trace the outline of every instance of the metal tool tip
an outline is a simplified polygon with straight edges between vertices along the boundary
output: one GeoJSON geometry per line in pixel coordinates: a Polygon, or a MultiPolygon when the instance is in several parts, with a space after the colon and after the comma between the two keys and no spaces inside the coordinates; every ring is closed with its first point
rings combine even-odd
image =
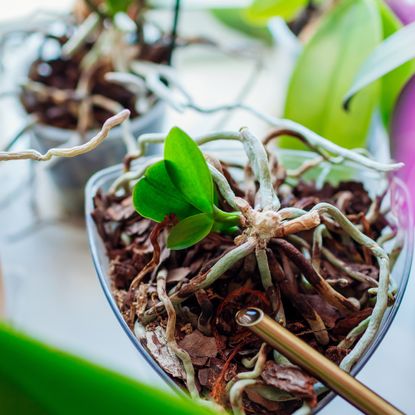
{"type": "Polygon", "coordinates": [[[263,316],[263,312],[259,309],[251,307],[238,311],[238,312],[235,317],[236,320],[239,325],[247,327],[256,324],[263,316]]]}

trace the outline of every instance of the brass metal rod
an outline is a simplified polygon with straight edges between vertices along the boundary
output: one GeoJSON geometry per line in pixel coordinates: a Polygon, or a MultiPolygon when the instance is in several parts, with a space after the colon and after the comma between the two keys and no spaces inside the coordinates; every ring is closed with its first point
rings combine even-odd
{"type": "Polygon", "coordinates": [[[253,307],[239,311],[236,316],[237,323],[242,326],[247,327],[272,347],[282,354],[293,363],[304,369],[342,397],[362,412],[368,415],[403,415],[403,413],[363,384],[346,372],[282,326],[270,317],[264,314],[262,310],[253,307]]]}

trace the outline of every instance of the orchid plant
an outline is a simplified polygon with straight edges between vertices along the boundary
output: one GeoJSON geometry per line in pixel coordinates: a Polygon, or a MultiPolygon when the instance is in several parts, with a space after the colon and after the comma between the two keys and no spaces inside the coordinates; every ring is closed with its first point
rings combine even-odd
{"type": "MultiPolygon", "coordinates": [[[[175,43],[176,33],[176,24],[171,33],[166,33],[158,26],[147,21],[146,16],[149,7],[146,1],[136,0],[77,0],[71,14],[62,16],[31,17],[0,28],[0,36],[5,44],[11,36],[38,36],[41,40],[38,55],[33,63],[27,76],[19,81],[18,89],[11,91],[2,91],[1,96],[17,95],[29,114],[26,124],[4,149],[9,150],[25,132],[32,129],[38,122],[62,128],[69,128],[75,130],[73,142],[84,143],[87,132],[98,127],[105,118],[102,114],[117,114],[126,107],[135,115],[145,114],[154,104],[155,99],[148,91],[144,82],[136,82],[133,88],[128,85],[124,87],[119,87],[119,77],[128,79],[129,74],[135,74],[135,66],[151,61],[159,63],[169,63],[175,43]],[[153,36],[148,36],[148,26],[152,26],[153,36]],[[51,45],[53,52],[45,53],[51,45]],[[56,26],[56,19],[62,24],[56,26]],[[117,72],[110,77],[109,72],[117,72]]],[[[132,139],[128,119],[123,130],[123,138],[128,151],[132,151],[132,139]]],[[[175,20],[177,24],[178,7],[176,7],[175,20]]]]}
{"type": "MultiPolygon", "coordinates": [[[[151,159],[144,167],[125,173],[113,185],[112,192],[132,191],[134,206],[139,214],[156,222],[161,222],[170,229],[166,245],[171,249],[185,249],[203,240],[208,234],[216,232],[234,233],[234,247],[229,250],[206,271],[168,293],[165,291],[166,277],[165,270],[160,270],[157,275],[160,302],[143,311],[136,324],[147,324],[167,311],[167,343],[182,362],[186,372],[186,384],[193,398],[199,398],[192,365],[188,354],[178,347],[174,335],[176,307],[201,290],[207,289],[227,272],[238,261],[254,253],[263,287],[269,296],[277,321],[284,325],[284,310],[281,302],[277,299],[272,275],[276,272],[275,264],[269,256],[268,245],[275,244],[291,260],[295,262],[316,292],[330,304],[345,314],[355,312],[356,304],[332,287],[320,274],[318,257],[324,250],[323,241],[327,233],[326,222],[331,221],[346,235],[369,251],[376,258],[379,269],[379,283],[362,273],[348,270],[350,276],[367,283],[377,300],[372,315],[363,322],[355,332],[364,333],[353,349],[341,362],[341,368],[349,371],[365,351],[376,335],[391,296],[390,281],[391,259],[382,246],[364,233],[361,225],[354,224],[334,205],[321,202],[308,211],[294,207],[283,208],[273,185],[266,146],[245,127],[237,132],[223,132],[204,135],[193,140],[183,131],[175,126],[167,135],[149,135],[140,137],[138,147],[145,148],[148,143],[164,142],[164,159],[151,159]],[[244,199],[236,196],[215,158],[202,152],[198,146],[212,141],[225,139],[242,142],[258,187],[254,207],[244,199]],[[311,231],[313,235],[313,260],[310,265],[294,245],[299,243],[311,249],[308,242],[301,237],[302,231],[311,231]],[[217,200],[221,201],[228,209],[219,209],[217,200]]],[[[286,127],[287,120],[274,120],[281,127],[268,136],[266,144],[283,134],[289,134],[298,138],[331,162],[336,163],[349,160],[377,172],[391,172],[403,167],[401,163],[379,163],[355,151],[345,149],[292,122],[286,127]]],[[[241,379],[228,386],[234,413],[244,414],[241,398],[246,382],[241,379]]],[[[319,343],[327,345],[328,339],[327,329],[317,313],[313,317],[305,316],[319,343]]],[[[134,291],[146,275],[154,269],[155,264],[152,259],[151,266],[145,267],[134,279],[130,287],[134,291]]],[[[308,161],[295,172],[288,173],[294,177],[316,166],[321,160],[317,161],[308,161]]],[[[374,209],[367,217],[369,221],[374,220],[374,209]]],[[[259,367],[252,374],[261,371],[259,367]]]]}

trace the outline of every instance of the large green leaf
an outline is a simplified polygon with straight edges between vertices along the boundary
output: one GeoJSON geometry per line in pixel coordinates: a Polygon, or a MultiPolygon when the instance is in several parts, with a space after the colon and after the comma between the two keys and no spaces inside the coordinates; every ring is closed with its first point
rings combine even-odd
{"type": "Polygon", "coordinates": [[[356,100],[370,88],[373,83],[392,71],[415,58],[415,22],[402,28],[387,39],[372,52],[362,64],[359,69],[350,88],[344,98],[346,106],[350,105],[352,99],[360,90],[361,92],[352,100],[353,105],[356,100]]]}
{"type": "Polygon", "coordinates": [[[1,357],[0,370],[0,411],[2,415],[86,415],[97,414],[106,415],[122,413],[143,415],[164,414],[191,415],[195,414],[212,415],[211,411],[187,399],[154,389],[65,353],[49,348],[16,332],[7,326],[0,324],[0,353],[1,357]]]}
{"type": "Polygon", "coordinates": [[[252,4],[248,10],[248,15],[250,19],[257,20],[261,20],[268,19],[275,16],[279,16],[286,20],[291,20],[298,14],[301,9],[307,5],[308,0],[254,0],[252,4]]]}
{"type": "Polygon", "coordinates": [[[201,213],[187,218],[180,222],[174,227],[171,230],[168,238],[167,245],[169,248],[174,250],[185,249],[195,244],[205,238],[211,232],[214,222],[213,217],[210,215],[205,213],[201,213]]]}
{"type": "Polygon", "coordinates": [[[186,201],[180,192],[171,180],[166,169],[164,159],[147,169],[143,178],[138,181],[133,190],[133,201],[135,208],[140,215],[158,222],[163,221],[166,216],[170,214],[175,214],[179,221],[198,212],[191,204],[186,201]]]}
{"type": "Polygon", "coordinates": [[[272,44],[273,40],[270,30],[268,28],[266,23],[262,23],[256,24],[247,18],[247,12],[246,8],[238,8],[234,7],[230,8],[224,7],[226,8],[215,8],[210,10],[213,16],[224,24],[233,29],[237,30],[246,35],[260,39],[268,44],[272,44]]]}
{"type": "MultiPolygon", "coordinates": [[[[395,69],[383,77],[381,81],[381,98],[380,107],[383,120],[386,126],[389,126],[390,119],[398,97],[403,87],[411,77],[415,70],[415,66],[413,61],[411,61],[395,69]]],[[[378,0],[378,6],[381,14],[383,30],[383,39],[387,38],[393,34],[401,28],[402,24],[392,11],[382,0],[378,0]]]]}
{"type": "MultiPolygon", "coordinates": [[[[296,64],[288,89],[285,108],[285,117],[300,123],[338,144],[350,148],[364,146],[373,110],[379,99],[379,85],[375,84],[362,93],[354,102],[349,112],[344,111],[342,104],[343,98],[356,72],[364,60],[382,39],[382,30],[380,16],[374,0],[344,0],[325,17],[317,31],[305,47],[296,64]]],[[[281,145],[290,147],[305,148],[294,139],[283,139],[281,145]]]]}
{"type": "Polygon", "coordinates": [[[170,131],[166,139],[164,149],[164,157],[167,171],[172,181],[182,194],[187,201],[202,212],[209,213],[213,213],[213,180],[205,159],[197,144],[183,131],[177,127],[173,127],[170,131]]]}

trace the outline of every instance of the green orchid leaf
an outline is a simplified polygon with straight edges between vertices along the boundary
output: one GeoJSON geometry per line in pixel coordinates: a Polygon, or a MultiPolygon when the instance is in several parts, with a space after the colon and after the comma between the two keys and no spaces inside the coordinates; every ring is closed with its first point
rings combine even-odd
{"type": "Polygon", "coordinates": [[[113,16],[117,13],[120,12],[127,12],[128,8],[132,4],[133,0],[106,0],[107,11],[108,11],[111,16],[113,16]]]}
{"type": "Polygon", "coordinates": [[[352,99],[359,91],[360,93],[353,101],[357,100],[373,83],[392,71],[415,58],[415,22],[404,27],[389,37],[381,44],[376,48],[372,52],[361,65],[355,77],[352,85],[344,97],[345,107],[349,107],[352,99]]]}
{"type": "Polygon", "coordinates": [[[175,250],[185,249],[197,243],[206,237],[211,232],[214,222],[214,221],[211,215],[205,213],[201,213],[185,219],[172,228],[169,235],[167,243],[168,248],[175,250]]]}
{"type": "MultiPolygon", "coordinates": [[[[373,111],[379,99],[379,84],[374,84],[357,98],[348,113],[342,107],[343,98],[356,72],[366,57],[382,41],[382,30],[380,16],[374,0],[344,0],[325,17],[315,34],[306,45],[296,64],[288,89],[285,108],[285,117],[300,123],[338,144],[348,148],[364,147],[373,111]]],[[[306,148],[296,140],[284,138],[279,144],[285,147],[306,148]]]]}
{"type": "Polygon", "coordinates": [[[2,359],[0,366],[0,389],[1,415],[27,414],[62,415],[119,414],[122,407],[122,413],[131,414],[138,413],[144,415],[158,414],[187,415],[199,414],[214,415],[208,408],[201,406],[187,398],[157,390],[68,354],[52,349],[17,332],[8,326],[0,324],[0,352],[2,359]]]}
{"type": "Polygon", "coordinates": [[[256,23],[251,21],[248,17],[246,8],[228,7],[230,8],[215,8],[210,10],[211,14],[218,20],[230,28],[238,31],[248,36],[263,40],[266,44],[271,45],[273,41],[272,35],[266,23],[256,23]]]}
{"type": "Polygon", "coordinates": [[[159,222],[163,221],[166,216],[173,213],[179,220],[181,220],[198,212],[191,204],[187,202],[176,187],[171,180],[166,168],[164,160],[162,160],[149,167],[146,171],[143,178],[138,181],[133,190],[133,203],[135,208],[140,215],[146,218],[159,222]]]}
{"type": "Polygon", "coordinates": [[[206,213],[212,213],[214,196],[213,191],[213,180],[205,159],[201,151],[197,145],[185,132],[175,126],[170,131],[166,139],[164,149],[164,157],[167,171],[172,181],[188,202],[199,210],[206,213]]]}
{"type": "MultiPolygon", "coordinates": [[[[402,90],[415,71],[415,66],[414,61],[410,61],[387,74],[381,79],[381,99],[380,106],[382,118],[386,126],[389,125],[392,113],[399,95],[402,90]]],[[[402,24],[386,3],[381,0],[378,0],[378,5],[381,16],[383,29],[383,39],[387,38],[399,30],[402,26],[402,24]]]]}
{"type": "Polygon", "coordinates": [[[300,11],[303,8],[308,4],[308,0],[254,0],[247,12],[249,18],[255,21],[260,20],[267,20],[272,17],[279,16],[288,21],[293,19],[300,11]]]}

